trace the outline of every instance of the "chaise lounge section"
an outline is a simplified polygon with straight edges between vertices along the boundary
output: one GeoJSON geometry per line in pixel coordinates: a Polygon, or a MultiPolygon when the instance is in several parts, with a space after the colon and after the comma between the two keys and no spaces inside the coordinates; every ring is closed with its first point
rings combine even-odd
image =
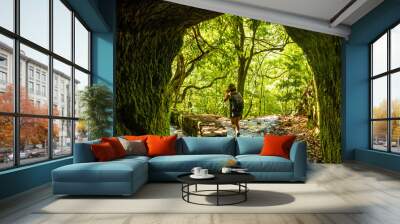
{"type": "Polygon", "coordinates": [[[116,160],[104,162],[97,162],[91,150],[91,145],[100,142],[96,141],[75,144],[74,163],[53,170],[53,194],[80,195],[132,195],[143,185],[149,181],[155,182],[168,181],[176,181],[176,177],[181,174],[190,172],[192,168],[198,166],[206,168],[213,172],[217,172],[231,160],[236,160],[241,167],[246,169],[256,177],[256,181],[263,182],[304,182],[306,178],[307,161],[306,146],[304,142],[296,142],[291,146],[290,159],[274,156],[259,156],[263,143],[263,137],[241,137],[237,138],[227,137],[182,137],[176,141],[176,151],[177,155],[159,156],[151,158],[146,156],[129,156],[116,160]]]}

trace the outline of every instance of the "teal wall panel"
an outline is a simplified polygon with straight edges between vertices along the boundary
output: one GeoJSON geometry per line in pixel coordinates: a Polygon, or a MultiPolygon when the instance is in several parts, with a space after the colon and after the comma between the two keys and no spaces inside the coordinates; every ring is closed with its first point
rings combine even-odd
{"type": "Polygon", "coordinates": [[[385,1],[361,19],[351,27],[352,31],[350,38],[345,44],[344,49],[344,85],[343,104],[344,110],[343,135],[343,154],[345,160],[355,160],[393,170],[399,170],[400,164],[400,157],[392,154],[378,152],[370,150],[370,125],[369,118],[370,114],[369,104],[370,106],[369,83],[369,44],[377,37],[390,27],[400,21],[400,0],[385,0],[385,1]]]}

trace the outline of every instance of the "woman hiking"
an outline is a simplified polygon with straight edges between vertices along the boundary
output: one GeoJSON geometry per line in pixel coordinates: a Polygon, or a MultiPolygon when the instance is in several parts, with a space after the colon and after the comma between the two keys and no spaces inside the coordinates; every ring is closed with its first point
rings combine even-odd
{"type": "Polygon", "coordinates": [[[240,136],[240,125],[239,123],[242,117],[244,104],[243,99],[240,93],[236,91],[236,88],[234,84],[229,84],[228,88],[225,93],[224,100],[225,103],[228,99],[229,100],[230,108],[230,119],[232,124],[235,131],[235,136],[238,137],[240,136]]]}

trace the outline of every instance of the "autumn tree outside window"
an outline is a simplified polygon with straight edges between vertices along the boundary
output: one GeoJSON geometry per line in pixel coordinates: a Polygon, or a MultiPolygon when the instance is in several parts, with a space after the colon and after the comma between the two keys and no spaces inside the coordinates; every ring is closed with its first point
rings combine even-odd
{"type": "Polygon", "coordinates": [[[74,142],[86,140],[87,132],[84,122],[80,122],[79,99],[80,93],[85,87],[90,85],[91,76],[90,65],[90,32],[87,26],[64,0],[0,0],[0,7],[0,165],[0,170],[8,169],[20,166],[73,155],[72,154],[74,142]]]}

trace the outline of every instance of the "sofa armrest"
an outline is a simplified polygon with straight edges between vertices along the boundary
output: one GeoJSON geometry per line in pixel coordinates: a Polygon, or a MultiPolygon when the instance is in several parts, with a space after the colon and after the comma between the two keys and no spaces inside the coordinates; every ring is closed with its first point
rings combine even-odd
{"type": "Polygon", "coordinates": [[[290,159],[293,163],[294,169],[293,174],[294,172],[294,180],[297,181],[304,181],[306,180],[307,166],[307,147],[305,142],[303,141],[297,141],[293,143],[293,144],[290,151],[290,159]]]}
{"type": "Polygon", "coordinates": [[[96,160],[91,150],[91,145],[99,143],[101,141],[96,140],[96,141],[85,142],[81,143],[76,143],[74,144],[73,163],[78,163],[95,162],[96,160]]]}

